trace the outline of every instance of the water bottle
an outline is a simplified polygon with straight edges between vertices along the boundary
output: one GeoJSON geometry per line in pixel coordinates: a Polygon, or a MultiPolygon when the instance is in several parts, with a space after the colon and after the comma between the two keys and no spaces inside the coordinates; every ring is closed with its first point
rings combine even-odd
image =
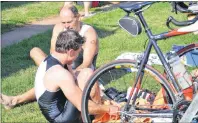
{"type": "Polygon", "coordinates": [[[167,55],[167,59],[175,76],[178,82],[178,83],[182,90],[186,89],[192,86],[191,76],[188,73],[185,68],[184,63],[183,65],[179,57],[176,53],[177,52],[171,51],[173,52],[169,52],[167,55]]]}

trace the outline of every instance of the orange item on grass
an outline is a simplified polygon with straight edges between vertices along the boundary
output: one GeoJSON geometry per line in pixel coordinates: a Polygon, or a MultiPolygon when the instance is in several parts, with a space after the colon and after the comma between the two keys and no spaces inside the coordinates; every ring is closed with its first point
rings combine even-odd
{"type": "MultiPolygon", "coordinates": [[[[153,108],[163,108],[161,109],[165,108],[169,108],[164,104],[167,104],[167,102],[165,98],[166,97],[165,92],[165,91],[162,87],[159,92],[157,94],[153,103],[152,109],[153,108]]],[[[193,95],[193,87],[192,86],[188,88],[183,90],[182,91],[186,100],[188,101],[192,101],[193,95]]]]}
{"type": "Polygon", "coordinates": [[[120,119],[119,115],[110,115],[109,113],[105,113],[100,115],[95,115],[95,120],[94,118],[93,123],[102,123],[109,122],[111,120],[119,120],[120,119]]]}
{"type": "Polygon", "coordinates": [[[133,123],[152,123],[152,119],[150,117],[142,118],[141,118],[137,117],[139,118],[134,118],[133,123]]]}
{"type": "Polygon", "coordinates": [[[110,111],[102,114],[95,115],[95,117],[93,121],[91,122],[96,123],[103,123],[112,121],[116,121],[120,119],[120,117],[119,113],[116,112],[121,108],[117,107],[117,109],[113,108],[111,110],[111,108],[108,110],[110,111]]]}
{"type": "Polygon", "coordinates": [[[193,87],[191,85],[189,88],[182,90],[183,93],[186,100],[188,101],[192,101],[193,95],[193,87]]]}
{"type": "Polygon", "coordinates": [[[163,109],[168,107],[164,104],[167,104],[165,98],[164,99],[165,95],[165,92],[163,91],[165,91],[162,87],[159,92],[157,94],[154,100],[152,108],[154,109],[158,108],[156,109],[163,109]]]}

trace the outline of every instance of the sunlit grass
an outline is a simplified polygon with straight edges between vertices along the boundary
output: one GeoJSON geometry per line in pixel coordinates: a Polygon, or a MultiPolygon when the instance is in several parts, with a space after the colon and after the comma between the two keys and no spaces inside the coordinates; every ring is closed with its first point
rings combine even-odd
{"type": "MultiPolygon", "coordinates": [[[[2,93],[10,95],[14,95],[21,94],[34,86],[34,76],[37,68],[32,61],[29,56],[29,51],[34,47],[40,47],[45,53],[49,54],[51,34],[51,30],[44,33],[34,36],[19,43],[5,48],[1,49],[1,63],[2,93]]],[[[133,37],[118,26],[118,20],[122,17],[126,15],[126,13],[119,9],[116,9],[111,11],[97,14],[94,16],[83,21],[95,27],[99,37],[100,47],[99,54],[97,60],[97,68],[115,59],[119,55],[124,52],[143,52],[144,48],[147,38],[144,31],[137,37],[133,37]]],[[[180,14],[176,15],[170,12],[170,7],[169,3],[157,3],[152,5],[149,9],[144,12],[145,18],[148,22],[149,28],[150,26],[154,34],[160,33],[168,30],[165,24],[166,20],[169,15],[173,15],[175,18],[182,19],[186,19],[186,16],[184,14],[180,14]]],[[[7,112],[2,106],[2,122],[47,122],[41,113],[36,102],[15,108],[7,112]]],[[[159,45],[163,52],[165,53],[170,50],[173,44],[179,44],[183,45],[188,44],[194,42],[198,42],[198,36],[191,34],[181,36],[157,42],[159,45]]],[[[55,13],[58,12],[58,8],[63,4],[57,5],[55,13]]],[[[55,3],[47,2],[46,5],[51,4],[57,4],[55,3]]],[[[51,11],[49,7],[47,10],[51,11]]],[[[6,10],[9,15],[9,11],[5,9],[6,10]]]]}

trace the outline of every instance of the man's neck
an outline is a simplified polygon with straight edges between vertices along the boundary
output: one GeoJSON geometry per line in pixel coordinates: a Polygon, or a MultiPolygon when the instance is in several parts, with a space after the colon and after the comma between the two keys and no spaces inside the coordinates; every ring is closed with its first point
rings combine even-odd
{"type": "Polygon", "coordinates": [[[80,32],[82,26],[82,22],[79,22],[77,26],[77,27],[76,31],[79,32],[80,32]]]}
{"type": "Polygon", "coordinates": [[[53,52],[51,55],[55,58],[63,65],[67,64],[67,58],[66,60],[65,55],[61,54],[62,53],[53,52]]]}

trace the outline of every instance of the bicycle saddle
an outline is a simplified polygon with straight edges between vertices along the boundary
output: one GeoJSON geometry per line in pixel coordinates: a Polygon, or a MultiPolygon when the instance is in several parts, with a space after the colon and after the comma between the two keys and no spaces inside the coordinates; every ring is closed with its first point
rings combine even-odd
{"type": "Polygon", "coordinates": [[[120,7],[122,9],[126,12],[128,13],[133,12],[135,12],[142,9],[144,7],[153,3],[155,2],[136,2],[138,3],[131,2],[133,3],[125,4],[121,4],[120,7]]]}

